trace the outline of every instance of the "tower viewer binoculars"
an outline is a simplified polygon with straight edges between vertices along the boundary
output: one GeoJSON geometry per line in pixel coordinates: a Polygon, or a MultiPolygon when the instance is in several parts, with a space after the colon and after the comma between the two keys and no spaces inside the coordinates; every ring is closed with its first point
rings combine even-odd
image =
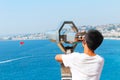
{"type": "Polygon", "coordinates": [[[78,32],[78,30],[74,23],[71,21],[64,21],[60,28],[58,30],[52,31],[47,32],[47,38],[54,42],[60,43],[58,42],[65,43],[69,43],[70,44],[74,42],[82,41],[82,39],[84,36],[86,32],[85,31],[81,32],[78,32]]]}
{"type": "Polygon", "coordinates": [[[46,33],[48,40],[49,38],[52,42],[56,42],[62,51],[66,53],[67,49],[70,48],[72,53],[72,51],[73,51],[77,44],[74,44],[74,43],[82,41],[84,36],[86,33],[85,31],[81,32],[78,32],[78,29],[75,24],[71,21],[64,21],[60,28],[59,29],[54,31],[50,31],[46,33]],[[71,46],[67,46],[63,44],[71,44],[71,46]]]}

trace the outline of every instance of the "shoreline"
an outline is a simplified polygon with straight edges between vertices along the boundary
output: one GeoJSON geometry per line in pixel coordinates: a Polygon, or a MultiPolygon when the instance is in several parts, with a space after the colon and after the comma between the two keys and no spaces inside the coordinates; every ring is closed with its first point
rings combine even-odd
{"type": "Polygon", "coordinates": [[[120,40],[120,38],[111,38],[113,37],[106,38],[106,37],[103,39],[114,40],[120,40]]]}
{"type": "Polygon", "coordinates": [[[25,40],[0,40],[1,41],[26,41],[37,40],[48,40],[46,39],[25,39],[27,40],[23,39],[25,40]]]}
{"type": "MultiPolygon", "coordinates": [[[[19,41],[32,40],[50,40],[48,39],[30,39],[18,40],[19,39],[13,40],[9,40],[5,39],[7,40],[0,40],[1,41],[19,41]]],[[[104,40],[120,40],[120,38],[111,38],[113,37],[107,38],[105,36],[104,40]]]]}

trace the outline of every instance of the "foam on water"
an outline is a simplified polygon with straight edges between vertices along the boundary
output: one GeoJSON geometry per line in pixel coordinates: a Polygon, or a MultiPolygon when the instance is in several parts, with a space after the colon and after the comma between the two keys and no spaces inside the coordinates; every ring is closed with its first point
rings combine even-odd
{"type": "Polygon", "coordinates": [[[24,57],[16,58],[7,60],[1,61],[0,60],[0,64],[3,64],[15,61],[20,60],[22,59],[32,57],[30,56],[26,56],[24,57]]]}

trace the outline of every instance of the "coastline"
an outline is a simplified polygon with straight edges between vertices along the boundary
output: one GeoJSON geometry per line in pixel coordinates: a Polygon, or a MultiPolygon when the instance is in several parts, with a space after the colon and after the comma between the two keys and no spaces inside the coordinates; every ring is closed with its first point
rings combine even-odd
{"type": "Polygon", "coordinates": [[[120,38],[116,38],[110,37],[106,37],[103,39],[114,40],[120,40],[120,38]]]}
{"type": "MultiPolygon", "coordinates": [[[[26,41],[29,40],[27,41],[32,40],[50,40],[48,39],[15,39],[11,40],[5,39],[4,40],[0,40],[1,41],[26,41]]],[[[104,37],[104,40],[120,40],[120,38],[107,37],[104,37]]]]}

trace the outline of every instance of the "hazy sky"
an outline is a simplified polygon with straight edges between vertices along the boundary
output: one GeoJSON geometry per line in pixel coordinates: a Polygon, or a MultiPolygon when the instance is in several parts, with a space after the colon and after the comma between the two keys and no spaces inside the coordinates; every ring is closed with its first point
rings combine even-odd
{"type": "Polygon", "coordinates": [[[120,23],[120,0],[0,0],[0,35],[13,34],[31,33],[44,32],[48,30],[52,30],[60,26],[60,24],[64,21],[74,21],[77,26],[84,25],[96,25],[114,23],[120,23]]]}

